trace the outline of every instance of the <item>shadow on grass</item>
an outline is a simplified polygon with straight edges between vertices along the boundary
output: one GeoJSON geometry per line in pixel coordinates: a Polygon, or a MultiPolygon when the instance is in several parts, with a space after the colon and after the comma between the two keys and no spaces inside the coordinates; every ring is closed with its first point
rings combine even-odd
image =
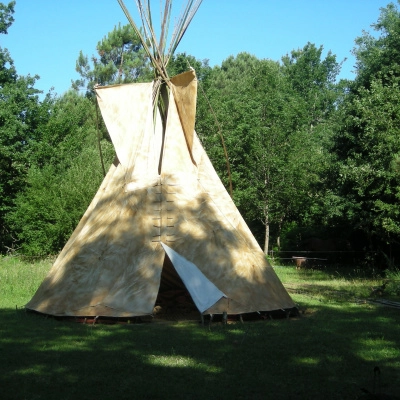
{"type": "Polygon", "coordinates": [[[162,324],[152,323],[128,325],[83,325],[46,318],[19,310],[0,309],[0,376],[2,399],[167,399],[198,399],[202,398],[231,399],[351,399],[362,393],[360,388],[372,389],[373,367],[378,364],[381,370],[381,391],[393,394],[400,392],[399,376],[400,358],[399,342],[400,330],[398,311],[367,306],[341,308],[336,305],[323,304],[313,307],[313,313],[295,319],[237,323],[225,327],[217,323],[203,326],[197,323],[162,324]]]}

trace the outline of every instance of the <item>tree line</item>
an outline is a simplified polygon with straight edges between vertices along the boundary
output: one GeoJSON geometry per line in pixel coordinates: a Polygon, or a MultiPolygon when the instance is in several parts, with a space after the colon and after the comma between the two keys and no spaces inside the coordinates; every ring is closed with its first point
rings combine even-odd
{"type": "MultiPolygon", "coordinates": [[[[342,65],[330,51],[323,57],[323,47],[310,43],[283,56],[280,60],[260,59],[245,52],[229,57],[218,66],[210,67],[207,60],[197,60],[194,55],[176,54],[168,65],[170,77],[194,67],[199,81],[196,130],[219,175],[228,189],[231,184],[233,199],[266,253],[271,250],[300,250],[310,237],[335,238],[338,248],[367,251],[372,261],[382,266],[398,265],[400,228],[400,12],[397,4],[391,3],[383,9],[377,22],[373,26],[376,36],[365,32],[355,40],[356,76],[354,80],[337,80],[342,65]],[[228,174],[224,145],[227,151],[230,169],[228,174]]],[[[95,56],[90,58],[81,52],[75,65],[81,79],[73,82],[69,91],[60,97],[49,93],[41,100],[35,86],[38,76],[19,76],[9,50],[0,48],[0,251],[35,256],[55,254],[63,247],[98,188],[115,154],[106,129],[98,115],[93,89],[94,85],[148,81],[152,79],[152,72],[136,34],[129,25],[118,25],[98,43],[95,56]]],[[[0,3],[0,34],[6,34],[14,19],[15,0],[7,4],[0,3]]]]}

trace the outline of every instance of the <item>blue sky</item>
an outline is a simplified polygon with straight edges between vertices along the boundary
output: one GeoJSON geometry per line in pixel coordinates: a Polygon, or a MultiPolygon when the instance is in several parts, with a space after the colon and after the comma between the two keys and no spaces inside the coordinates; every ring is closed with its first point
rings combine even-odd
{"type": "MultiPolygon", "coordinates": [[[[218,65],[227,57],[246,51],[258,57],[278,60],[291,50],[301,48],[308,42],[324,46],[325,54],[330,49],[340,62],[346,58],[342,68],[341,78],[355,78],[352,72],[355,61],[351,53],[355,38],[361,35],[363,30],[373,32],[371,25],[376,22],[380,14],[380,8],[388,6],[389,0],[204,0],[199,10],[176,52],[186,52],[201,60],[208,59],[211,66],[218,65]]],[[[7,35],[0,35],[0,46],[8,49],[20,75],[41,75],[36,87],[46,93],[52,86],[59,96],[71,87],[71,79],[76,79],[75,64],[81,49],[85,55],[95,54],[97,44],[115,25],[128,23],[116,0],[17,0],[14,17],[15,21],[7,35]]],[[[135,0],[125,0],[126,5],[136,20],[135,0]]],[[[179,13],[181,0],[175,1],[174,5],[179,13]]],[[[152,1],[158,7],[160,0],[152,1]]],[[[9,0],[0,0],[5,4],[9,0]]]]}

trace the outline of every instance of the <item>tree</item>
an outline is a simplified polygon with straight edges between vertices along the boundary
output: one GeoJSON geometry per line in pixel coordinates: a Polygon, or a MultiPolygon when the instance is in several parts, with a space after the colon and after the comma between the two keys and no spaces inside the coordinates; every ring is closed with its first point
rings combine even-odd
{"type": "MultiPolygon", "coordinates": [[[[25,184],[24,180],[28,169],[30,144],[37,134],[36,128],[42,118],[46,118],[46,113],[38,99],[39,91],[34,88],[35,81],[39,77],[22,77],[18,76],[13,62],[7,49],[0,48],[0,100],[1,104],[0,111],[0,231],[0,251],[13,246],[14,241],[12,232],[6,221],[7,214],[16,207],[14,203],[17,194],[23,190],[25,184]]],[[[12,21],[15,2],[11,2],[6,6],[0,3],[0,32],[5,34],[12,21]]]]}
{"type": "MultiPolygon", "coordinates": [[[[246,53],[241,53],[235,58],[231,57],[224,61],[220,68],[216,67],[210,75],[207,94],[220,122],[228,149],[234,187],[234,199],[247,221],[259,220],[264,226],[264,252],[269,252],[271,229],[277,241],[285,223],[298,222],[307,217],[307,213],[315,199],[314,193],[320,178],[321,169],[324,165],[323,136],[327,131],[323,126],[327,124],[328,116],[335,98],[328,90],[329,86],[326,80],[331,78],[337,65],[333,62],[326,62],[325,74],[318,74],[322,69],[321,52],[316,50],[314,45],[309,45],[302,51],[293,56],[291,62],[283,66],[271,60],[260,60],[246,53]],[[311,96],[310,87],[297,87],[302,73],[307,74],[309,81],[318,83],[311,96]],[[303,71],[310,61],[314,69],[310,71],[303,71]],[[317,108],[315,97],[320,97],[317,108]],[[307,59],[308,63],[303,63],[303,56],[307,59]],[[312,117],[310,109],[315,113],[312,117]]],[[[216,145],[220,141],[217,134],[210,135],[206,131],[212,131],[212,122],[203,107],[199,108],[207,120],[200,125],[199,132],[212,159],[221,176],[226,177],[224,158],[221,147],[216,145]]]]}
{"type": "Polygon", "coordinates": [[[351,101],[345,105],[345,114],[342,127],[337,134],[335,146],[335,151],[338,157],[337,170],[337,186],[342,197],[344,211],[348,221],[355,230],[362,231],[367,238],[370,248],[375,248],[381,243],[393,244],[398,242],[400,231],[400,211],[398,207],[400,184],[399,176],[396,169],[400,153],[400,138],[398,131],[400,124],[400,77],[392,77],[391,84],[375,78],[368,84],[369,88],[359,88],[357,95],[352,96],[351,101]]]}
{"type": "Polygon", "coordinates": [[[400,211],[398,205],[400,194],[400,183],[398,171],[398,163],[400,152],[400,138],[399,134],[400,118],[400,72],[399,68],[400,56],[400,37],[399,33],[400,23],[400,13],[392,3],[382,10],[380,18],[374,26],[381,34],[377,39],[366,33],[356,41],[358,47],[353,51],[357,58],[357,68],[358,74],[341,108],[342,120],[336,135],[334,149],[337,159],[334,185],[341,200],[341,208],[349,226],[364,238],[364,245],[371,250],[380,251],[389,255],[391,246],[399,244],[400,224],[400,211]]]}
{"type": "Polygon", "coordinates": [[[87,93],[91,93],[96,84],[103,86],[118,83],[129,83],[147,79],[151,77],[148,60],[137,36],[130,24],[123,26],[119,25],[98,43],[97,48],[97,56],[92,56],[91,60],[93,64],[93,68],[90,66],[88,57],[83,55],[82,50],[76,63],[76,71],[81,75],[81,79],[72,82],[72,87],[76,90],[86,87],[87,93]]]}
{"type": "MultiPolygon", "coordinates": [[[[94,106],[92,100],[71,91],[55,101],[49,112],[50,118],[39,127],[41,138],[32,145],[33,153],[30,158],[31,164],[27,174],[25,188],[16,197],[15,201],[16,207],[7,215],[7,222],[18,238],[21,252],[26,255],[35,256],[43,256],[56,253],[63,247],[94,196],[103,178],[101,162],[99,155],[94,106]]],[[[112,147],[108,140],[102,139],[101,146],[106,165],[110,165],[114,152],[112,147]]]]}
{"type": "MultiPolygon", "coordinates": [[[[12,83],[16,81],[17,76],[13,61],[10,56],[8,50],[0,47],[0,88],[2,88],[8,83],[12,83]]],[[[8,34],[7,30],[12,24],[14,20],[13,15],[14,11],[15,1],[13,1],[6,5],[0,2],[0,34],[8,34]]]]}
{"type": "Polygon", "coordinates": [[[336,102],[338,95],[338,91],[336,83],[336,79],[340,71],[341,64],[336,61],[336,56],[329,51],[325,59],[322,59],[323,46],[317,48],[313,43],[308,43],[301,49],[293,50],[290,55],[282,56],[283,72],[288,79],[293,89],[306,100],[307,107],[307,111],[305,115],[308,120],[308,125],[311,129],[321,123],[325,123],[334,111],[336,102]]]}
{"type": "Polygon", "coordinates": [[[0,3],[0,34],[7,34],[7,31],[14,21],[13,15],[16,2],[12,1],[7,5],[3,3],[0,3]]]}
{"type": "Polygon", "coordinates": [[[307,43],[302,49],[294,50],[282,58],[283,73],[289,81],[292,88],[304,101],[302,113],[298,113],[297,122],[303,131],[308,133],[310,139],[314,163],[310,167],[310,186],[307,190],[308,194],[308,207],[301,207],[297,212],[297,217],[292,230],[302,236],[302,231],[306,235],[329,236],[336,235],[336,226],[331,222],[341,211],[337,204],[337,195],[331,190],[331,171],[334,160],[331,149],[333,137],[337,123],[337,108],[345,97],[349,82],[345,81],[335,82],[342,66],[336,60],[336,56],[330,52],[323,58],[323,46],[316,47],[313,43],[307,43]]]}
{"type": "Polygon", "coordinates": [[[210,72],[210,68],[207,60],[202,61],[197,59],[193,56],[189,55],[185,53],[179,53],[173,55],[170,60],[167,67],[168,73],[170,77],[183,73],[187,71],[191,68],[195,70],[198,81],[203,82],[207,77],[210,72]]]}
{"type": "MultiPolygon", "coordinates": [[[[253,207],[251,213],[257,212],[252,218],[258,218],[265,227],[264,251],[267,255],[270,245],[271,228],[273,228],[275,238],[278,242],[283,227],[285,223],[295,220],[299,221],[300,217],[309,206],[312,185],[317,181],[321,154],[318,141],[309,132],[304,123],[304,117],[307,105],[303,98],[292,89],[291,83],[282,72],[278,64],[270,61],[263,61],[260,65],[248,79],[247,85],[244,86],[243,103],[247,105],[245,112],[248,116],[247,138],[250,142],[249,148],[245,150],[246,158],[239,168],[242,172],[242,176],[247,176],[246,185],[240,193],[243,197],[240,202],[244,204],[251,201],[253,207]]],[[[240,184],[246,182],[241,179],[240,184]]]]}
{"type": "MultiPolygon", "coordinates": [[[[259,61],[257,58],[247,53],[239,53],[236,58],[232,56],[222,62],[221,67],[216,66],[211,70],[209,69],[200,82],[200,89],[198,95],[196,130],[208,155],[212,160],[214,165],[226,187],[230,187],[229,180],[229,175],[227,168],[226,157],[224,153],[224,148],[221,137],[228,141],[230,140],[229,129],[231,123],[230,116],[228,109],[228,100],[236,101],[240,102],[238,88],[243,89],[241,83],[246,73],[250,73],[252,69],[259,61]]],[[[231,171],[235,181],[236,171],[234,167],[236,161],[231,156],[229,151],[229,157],[233,167],[231,171]]]]}
{"type": "Polygon", "coordinates": [[[400,76],[400,51],[399,47],[400,37],[400,11],[394,3],[390,3],[386,8],[381,8],[381,13],[377,23],[372,25],[375,31],[380,33],[379,37],[377,38],[367,32],[363,32],[363,35],[355,39],[356,46],[353,51],[356,58],[356,69],[357,75],[353,89],[357,91],[357,87],[363,87],[368,88],[374,78],[379,78],[384,80],[389,79],[391,75],[400,76]]]}

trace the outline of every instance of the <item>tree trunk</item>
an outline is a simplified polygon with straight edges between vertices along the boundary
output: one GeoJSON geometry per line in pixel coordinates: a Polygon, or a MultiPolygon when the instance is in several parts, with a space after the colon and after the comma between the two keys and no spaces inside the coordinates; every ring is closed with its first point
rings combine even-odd
{"type": "Polygon", "coordinates": [[[267,256],[268,254],[269,245],[270,233],[270,227],[269,225],[268,214],[265,219],[265,237],[264,248],[264,252],[267,256]]]}
{"type": "Polygon", "coordinates": [[[279,221],[278,228],[278,232],[277,243],[278,251],[280,251],[280,235],[282,230],[282,226],[284,218],[284,216],[282,216],[279,221]]]}

